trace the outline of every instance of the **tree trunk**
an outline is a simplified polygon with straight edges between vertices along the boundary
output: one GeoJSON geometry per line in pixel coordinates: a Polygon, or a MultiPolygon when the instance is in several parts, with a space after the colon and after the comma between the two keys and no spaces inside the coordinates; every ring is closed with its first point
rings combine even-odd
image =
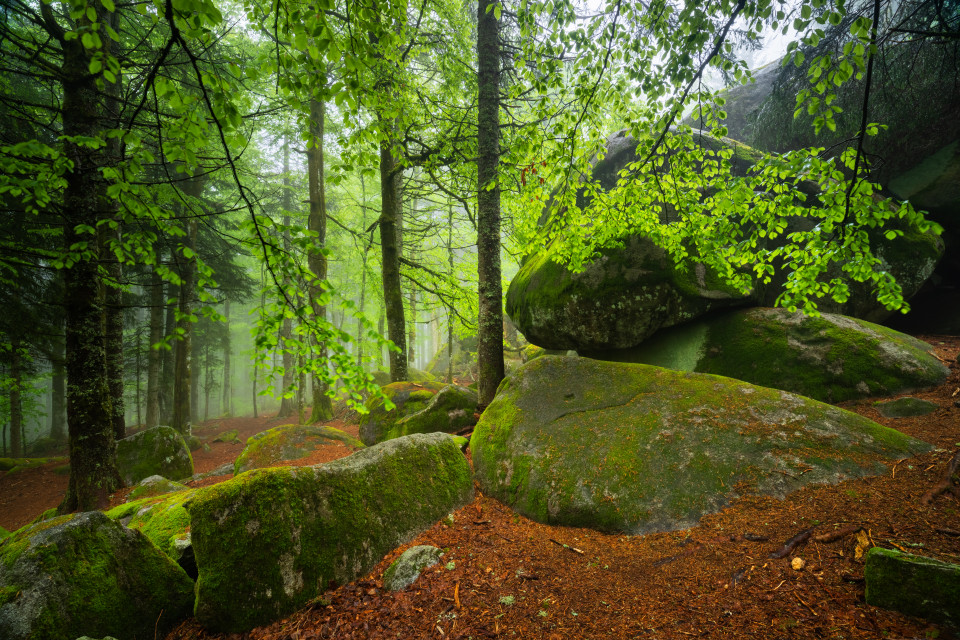
{"type": "Polygon", "coordinates": [[[408,328],[408,368],[416,368],[417,313],[417,291],[411,288],[409,298],[410,318],[407,324],[408,328]]]}
{"type": "Polygon", "coordinates": [[[189,414],[191,424],[199,423],[200,407],[201,358],[208,333],[205,326],[202,341],[201,336],[196,330],[199,325],[200,318],[198,322],[192,323],[190,329],[191,334],[190,347],[190,410],[189,414]]]}
{"type": "Polygon", "coordinates": [[[23,418],[21,394],[22,378],[23,373],[22,367],[19,338],[13,337],[11,341],[11,357],[9,397],[10,409],[11,439],[11,447],[12,457],[17,458],[24,456],[25,441],[22,441],[23,418]]]}
{"type": "Polygon", "coordinates": [[[230,299],[225,299],[224,304],[225,330],[223,340],[223,380],[222,407],[221,412],[228,417],[232,416],[231,362],[230,357],[231,344],[230,337],[230,299]]]}
{"type": "MultiPolygon", "coordinates": [[[[95,236],[82,231],[84,224],[96,228],[100,219],[105,189],[98,170],[100,163],[99,151],[69,141],[73,136],[97,137],[100,133],[101,110],[97,100],[96,77],[90,74],[88,55],[79,38],[63,42],[62,87],[62,132],[68,139],[64,143],[65,156],[72,162],[72,170],[67,174],[63,199],[64,245],[68,250],[78,244],[86,247],[91,256],[76,262],[65,274],[67,406],[71,469],[66,496],[59,509],[61,513],[93,510],[107,504],[109,495],[123,485],[117,468],[103,325],[104,304],[98,267],[100,254],[95,236]]],[[[77,20],[78,26],[90,26],[90,21],[84,15],[77,20]]],[[[102,16],[105,12],[96,1],[90,5],[102,16]]],[[[111,40],[103,34],[104,49],[109,49],[111,40]]]]}
{"type": "MultiPolygon", "coordinates": [[[[173,340],[172,344],[168,343],[167,347],[161,351],[161,370],[159,384],[158,402],[159,406],[159,419],[162,424],[171,425],[173,414],[173,391],[175,375],[175,368],[176,340],[173,336],[176,328],[175,314],[176,302],[166,303],[163,335],[173,340]]],[[[179,297],[179,287],[168,282],[166,299],[174,301],[179,297]]]]}
{"type": "MultiPolygon", "coordinates": [[[[453,329],[454,317],[454,310],[452,304],[448,304],[447,309],[447,350],[448,360],[447,383],[452,385],[453,381],[453,347],[454,333],[453,329]]],[[[454,278],[454,260],[452,240],[453,216],[453,208],[452,204],[448,204],[448,220],[447,247],[449,272],[451,280],[454,278]]]]}
{"type": "Polygon", "coordinates": [[[50,436],[54,441],[61,444],[67,441],[66,420],[66,376],[63,351],[64,345],[58,338],[56,345],[57,356],[52,363],[51,413],[50,436]]]}
{"type": "Polygon", "coordinates": [[[388,141],[384,141],[380,147],[381,213],[379,225],[381,245],[383,294],[388,337],[399,350],[389,352],[391,382],[402,381],[408,379],[405,328],[404,305],[400,277],[400,249],[398,240],[399,204],[399,179],[400,171],[388,141]]]}
{"type": "MultiPolygon", "coordinates": [[[[173,395],[173,411],[171,426],[185,436],[191,435],[191,382],[192,324],[190,320],[194,282],[195,262],[193,258],[184,258],[181,276],[181,283],[178,301],[178,310],[177,331],[179,338],[176,343],[175,355],[173,395]]],[[[185,246],[189,249],[195,251],[198,225],[194,217],[188,223],[188,229],[185,246]]]]}
{"type": "Polygon", "coordinates": [[[150,428],[159,425],[160,399],[160,370],[162,351],[154,347],[163,339],[163,286],[163,282],[159,274],[154,272],[151,276],[147,370],[147,397],[145,427],[150,428]]]}
{"type": "MultiPolygon", "coordinates": [[[[294,383],[294,354],[290,351],[288,344],[292,335],[292,318],[284,317],[281,328],[279,345],[281,349],[283,373],[281,402],[277,417],[290,417],[296,413],[296,402],[294,397],[287,397],[294,383]]],[[[290,235],[287,229],[290,224],[290,217],[289,213],[292,208],[292,190],[290,176],[289,147],[290,147],[289,134],[285,132],[283,150],[283,193],[281,201],[283,212],[283,224],[285,228],[283,232],[283,247],[285,252],[289,253],[291,249],[290,235]]],[[[290,285],[289,277],[284,276],[283,285],[284,289],[290,285]]]]}
{"type": "MultiPolygon", "coordinates": [[[[321,248],[325,247],[327,222],[326,215],[324,152],[323,142],[325,123],[325,103],[314,99],[310,103],[310,141],[307,153],[310,213],[308,220],[308,229],[317,234],[317,243],[321,248]]],[[[308,256],[308,266],[316,279],[310,285],[310,296],[314,319],[318,322],[324,322],[327,311],[322,299],[323,291],[323,284],[327,277],[328,264],[326,256],[320,251],[311,251],[308,256]]],[[[312,395],[313,403],[310,422],[315,423],[333,419],[332,401],[328,394],[328,384],[321,376],[314,376],[312,395]]],[[[321,365],[326,367],[327,353],[326,344],[322,342],[316,345],[321,365]]]]}
{"type": "Polygon", "coordinates": [[[109,249],[110,241],[120,242],[119,231],[111,231],[108,226],[103,226],[101,237],[101,262],[104,266],[110,280],[104,287],[105,295],[104,320],[107,374],[112,406],[111,410],[115,440],[122,440],[126,435],[124,397],[123,309],[121,284],[122,274],[122,265],[109,249]]]}
{"type": "Polygon", "coordinates": [[[503,347],[502,293],[500,255],[500,228],[501,224],[500,189],[498,177],[499,159],[499,100],[500,71],[499,24],[493,10],[487,11],[492,0],[480,0],[478,7],[478,24],[477,39],[478,61],[478,205],[477,213],[479,314],[478,323],[479,402],[481,410],[493,400],[498,386],[504,376],[503,347]]]}
{"type": "Polygon", "coordinates": [[[210,393],[213,382],[212,371],[210,365],[210,357],[209,340],[205,340],[203,348],[204,356],[204,403],[203,420],[206,421],[209,417],[209,409],[210,393]]]}

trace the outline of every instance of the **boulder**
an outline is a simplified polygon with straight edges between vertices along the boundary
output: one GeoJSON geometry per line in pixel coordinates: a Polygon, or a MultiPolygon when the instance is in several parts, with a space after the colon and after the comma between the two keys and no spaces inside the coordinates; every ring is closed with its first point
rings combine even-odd
{"type": "Polygon", "coordinates": [[[399,591],[414,583],[423,570],[437,564],[444,554],[442,550],[436,547],[428,545],[419,545],[410,548],[403,552],[388,568],[383,575],[383,584],[385,589],[392,591],[399,591]]]}
{"type": "Polygon", "coordinates": [[[931,449],[929,445],[852,413],[804,397],[719,376],[681,372],[645,365],[603,362],[586,358],[541,356],[504,381],[474,431],[470,443],[477,481],[484,494],[497,498],[520,513],[540,522],[635,534],[688,528],[743,494],[783,496],[803,486],[881,473],[885,463],[931,449]]]}
{"type": "MultiPolygon", "coordinates": [[[[788,275],[782,269],[775,272],[769,285],[755,286],[750,293],[743,293],[698,261],[694,250],[687,268],[678,268],[670,255],[647,238],[637,235],[620,238],[622,246],[602,249],[598,257],[577,274],[552,259],[556,242],[526,258],[507,290],[505,309],[529,341],[548,349],[600,350],[629,348],[640,344],[658,330],[678,325],[715,311],[737,306],[774,306],[788,275]]],[[[868,230],[871,248],[902,287],[905,300],[913,296],[931,276],[943,252],[943,242],[933,233],[922,234],[905,227],[902,235],[889,241],[879,229],[868,230]]],[[[594,164],[593,175],[603,190],[614,188],[618,173],[636,158],[637,141],[621,131],[607,139],[607,152],[603,160],[594,164]]],[[[826,298],[818,302],[821,311],[845,314],[880,322],[892,313],[876,300],[875,294],[867,284],[851,283],[849,300],[841,304],[826,298]]],[[[731,173],[743,176],[760,155],[752,148],[729,138],[713,139],[694,131],[697,144],[712,150],[724,148],[734,151],[731,173]]],[[[811,229],[819,220],[797,218],[790,221],[783,235],[811,229]]],[[[558,216],[548,203],[540,223],[548,228],[558,216]]],[[[837,265],[832,265],[822,280],[845,276],[837,265]]],[[[815,196],[815,184],[802,187],[815,196]]],[[[667,223],[671,214],[663,213],[660,220],[667,223]]],[[[578,194],[578,203],[588,203],[578,194]]]]}
{"type": "Polygon", "coordinates": [[[149,476],[158,475],[174,480],[179,480],[193,475],[193,461],[188,447],[181,434],[169,426],[158,426],[132,435],[117,442],[117,465],[125,485],[132,485],[149,476]]]}
{"type": "Polygon", "coordinates": [[[107,517],[144,534],[156,547],[184,569],[191,578],[196,579],[196,567],[191,546],[190,518],[184,506],[185,502],[193,496],[195,490],[189,489],[184,491],[158,496],[145,498],[118,506],[106,512],[107,517]]]}
{"type": "Polygon", "coordinates": [[[360,418],[360,440],[367,446],[413,433],[428,433],[440,431],[454,433],[474,423],[478,400],[476,392],[463,387],[432,382],[417,383],[399,382],[383,387],[384,394],[396,407],[387,411],[383,398],[371,398],[367,403],[368,413],[360,418]]]}
{"type": "Polygon", "coordinates": [[[279,462],[299,459],[309,456],[316,447],[326,445],[342,445],[353,451],[364,448],[363,443],[340,430],[328,426],[296,425],[291,424],[275,427],[248,438],[246,446],[234,463],[233,473],[237,474],[256,468],[274,466],[279,462]]]}
{"type": "Polygon", "coordinates": [[[219,433],[213,440],[213,442],[220,442],[232,444],[241,444],[238,435],[239,431],[236,429],[232,429],[219,433]]]}
{"type": "Polygon", "coordinates": [[[898,611],[902,613],[960,627],[960,565],[942,562],[929,558],[882,548],[874,547],[867,553],[864,571],[865,583],[865,601],[870,605],[898,611]]]}
{"type": "Polygon", "coordinates": [[[388,552],[406,542],[473,498],[473,484],[467,461],[447,434],[420,434],[394,439],[338,460],[311,467],[277,467],[250,471],[223,483],[200,489],[186,506],[190,513],[192,539],[199,569],[195,615],[203,625],[218,632],[237,633],[281,618],[324,592],[330,585],[347,583],[369,571],[388,552]]]}
{"type": "Polygon", "coordinates": [[[950,371],[931,353],[931,346],[908,335],[865,321],[833,314],[823,314],[817,318],[772,307],[730,311],[657,333],[652,339],[634,349],[584,353],[597,359],[648,364],[678,370],[717,374],[764,386],[785,390],[822,401],[835,403],[862,397],[895,394],[909,390],[937,385],[945,381],[950,371]]]}
{"type": "MultiPolygon", "coordinates": [[[[455,338],[453,342],[453,368],[454,376],[463,376],[476,366],[477,339],[476,335],[463,338],[455,338]]],[[[443,342],[426,367],[426,372],[441,380],[445,380],[447,375],[450,361],[447,342],[443,342]]]]}
{"type": "Polygon", "coordinates": [[[191,614],[193,603],[193,583],[183,571],[139,532],[125,528],[98,511],[64,516],[22,528],[0,543],[0,636],[6,640],[72,638],[88,634],[98,637],[109,635],[122,639],[163,637],[175,625],[191,614]]]}
{"type": "Polygon", "coordinates": [[[154,475],[141,480],[127,496],[126,502],[132,502],[144,498],[157,496],[170,493],[187,490],[187,486],[178,482],[171,481],[159,475],[154,475]]]}
{"type": "Polygon", "coordinates": [[[926,415],[935,411],[940,407],[937,403],[912,397],[905,397],[894,400],[874,403],[876,407],[882,416],[888,418],[897,418],[912,417],[926,415]]]}

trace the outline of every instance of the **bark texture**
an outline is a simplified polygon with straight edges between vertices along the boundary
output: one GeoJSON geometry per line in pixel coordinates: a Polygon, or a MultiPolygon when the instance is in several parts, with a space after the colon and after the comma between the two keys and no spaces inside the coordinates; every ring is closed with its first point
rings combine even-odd
{"type": "Polygon", "coordinates": [[[479,402],[482,408],[491,402],[504,375],[503,346],[502,292],[500,254],[500,238],[501,216],[498,174],[500,149],[499,140],[499,100],[500,69],[499,24],[493,10],[487,10],[491,0],[479,0],[477,45],[478,53],[478,203],[477,216],[478,238],[478,272],[479,306],[478,333],[479,402]]]}
{"type": "Polygon", "coordinates": [[[163,319],[164,305],[163,292],[164,286],[160,275],[153,273],[151,279],[149,322],[149,335],[147,373],[147,395],[145,427],[150,428],[158,426],[160,410],[160,375],[162,351],[153,347],[163,339],[163,319]]]}

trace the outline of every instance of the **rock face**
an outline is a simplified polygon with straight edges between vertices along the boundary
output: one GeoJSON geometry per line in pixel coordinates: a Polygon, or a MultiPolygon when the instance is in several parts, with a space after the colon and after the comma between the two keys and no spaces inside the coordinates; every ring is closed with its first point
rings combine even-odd
{"type": "Polygon", "coordinates": [[[677,370],[717,374],[760,385],[788,391],[826,402],[837,402],[875,395],[889,395],[943,383],[950,371],[930,353],[931,346],[912,337],[866,321],[832,314],[814,318],[780,309],[756,308],[731,311],[658,333],[654,338],[632,350],[592,352],[584,354],[604,360],[649,364],[677,370]]]}
{"type": "Polygon", "coordinates": [[[476,477],[482,490],[538,522],[635,533],[680,529],[695,525],[704,514],[715,512],[744,493],[782,496],[807,484],[830,483],[884,471],[884,462],[931,449],[929,445],[840,409],[795,395],[718,376],[678,372],[651,366],[603,362],[585,358],[541,356],[504,382],[477,426],[470,441],[476,477]]]}
{"type": "Polygon", "coordinates": [[[323,592],[332,583],[344,584],[369,571],[384,555],[472,499],[473,489],[471,474],[465,458],[447,434],[433,433],[402,437],[360,451],[348,457],[312,467],[279,467],[253,470],[221,484],[201,489],[187,505],[191,518],[191,533],[199,571],[195,615],[207,628],[224,632],[240,632],[282,617],[323,592]]]}
{"type": "Polygon", "coordinates": [[[417,383],[399,382],[382,387],[385,394],[396,407],[388,411],[381,398],[371,398],[367,404],[368,414],[362,417],[360,423],[360,440],[367,446],[409,434],[439,432],[454,433],[473,423],[478,401],[476,392],[462,387],[432,382],[417,383]]]}
{"type": "Polygon", "coordinates": [[[865,597],[867,604],[897,611],[910,615],[926,618],[932,621],[960,627],[960,565],[945,563],[930,558],[874,547],[868,552],[864,569],[866,586],[865,597]]]}
{"type": "Polygon", "coordinates": [[[384,573],[383,578],[384,588],[393,591],[399,591],[414,583],[423,570],[437,564],[444,552],[437,547],[426,545],[419,545],[406,550],[392,563],[384,573]]]}
{"type": "Polygon", "coordinates": [[[282,425],[257,434],[248,439],[246,446],[234,463],[234,473],[238,474],[252,469],[272,466],[281,461],[295,460],[309,456],[317,446],[336,444],[340,444],[354,451],[364,447],[363,443],[340,430],[331,427],[308,425],[282,425]]]}
{"type": "Polygon", "coordinates": [[[72,638],[88,634],[98,637],[110,635],[120,639],[153,638],[157,631],[161,638],[178,622],[190,615],[193,605],[193,583],[184,572],[137,531],[126,529],[98,511],[60,517],[20,529],[0,544],[0,636],[6,640],[72,638]]]}
{"type": "Polygon", "coordinates": [[[181,434],[169,426],[159,426],[130,436],[117,442],[117,464],[122,478],[127,485],[132,485],[152,475],[159,475],[172,480],[179,480],[193,475],[193,461],[188,447],[181,434]]]}
{"type": "Polygon", "coordinates": [[[175,492],[187,490],[187,486],[180,483],[171,481],[159,475],[150,476],[139,482],[135,488],[128,494],[126,502],[132,502],[143,498],[152,497],[175,492]]]}

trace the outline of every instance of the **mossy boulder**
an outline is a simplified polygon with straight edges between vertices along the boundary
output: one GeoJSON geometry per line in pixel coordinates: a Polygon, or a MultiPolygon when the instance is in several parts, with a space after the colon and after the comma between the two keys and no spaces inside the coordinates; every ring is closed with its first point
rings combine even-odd
{"type": "Polygon", "coordinates": [[[24,470],[36,468],[54,462],[67,462],[67,457],[35,457],[33,458],[0,458],[0,471],[5,471],[9,473],[16,473],[24,470]]]}
{"type": "MultiPolygon", "coordinates": [[[[463,338],[455,338],[453,342],[453,372],[455,376],[463,376],[476,366],[476,354],[478,341],[476,336],[470,336],[463,338]]],[[[448,345],[445,341],[438,349],[426,367],[426,371],[437,379],[445,380],[448,372],[449,364],[451,359],[448,352],[448,345]]]]}
{"type": "Polygon", "coordinates": [[[219,433],[213,440],[213,442],[220,442],[232,444],[240,444],[240,441],[238,437],[239,432],[236,428],[219,433]]]}
{"type": "Polygon", "coordinates": [[[436,547],[428,545],[419,545],[410,548],[403,552],[388,568],[383,575],[383,584],[385,589],[392,591],[399,591],[414,583],[423,570],[437,564],[444,554],[442,550],[436,547]]]}
{"type": "Polygon", "coordinates": [[[960,565],[938,561],[934,559],[882,548],[874,547],[867,554],[864,570],[865,584],[865,601],[870,605],[898,611],[902,613],[960,627],[960,565]]]}
{"type": "Polygon", "coordinates": [[[0,540],[2,540],[12,534],[9,531],[2,527],[0,527],[0,540]]]}
{"type": "Polygon", "coordinates": [[[192,539],[199,569],[195,615],[203,625],[218,632],[240,632],[281,618],[318,596],[331,585],[348,583],[370,570],[386,554],[472,499],[473,484],[467,461],[448,435],[435,432],[394,439],[338,460],[311,467],[276,467],[249,471],[229,481],[200,489],[187,505],[191,518],[192,539]]]}
{"type": "Polygon", "coordinates": [[[153,497],[144,498],[118,506],[106,512],[107,516],[123,525],[141,532],[159,549],[186,571],[193,579],[197,575],[191,546],[190,525],[190,517],[183,504],[194,495],[195,490],[189,489],[184,491],[153,497]]]}
{"type": "Polygon", "coordinates": [[[904,397],[894,400],[875,403],[875,405],[883,417],[890,418],[895,418],[912,417],[926,415],[935,411],[939,408],[938,404],[930,401],[912,397],[904,397]]]}
{"type": "Polygon", "coordinates": [[[158,475],[174,480],[179,480],[193,475],[193,460],[189,449],[181,434],[171,427],[159,426],[135,434],[117,442],[117,465],[125,484],[132,485],[149,476],[158,475]]]}
{"type": "Polygon", "coordinates": [[[183,571],[139,532],[125,528],[98,511],[64,516],[22,528],[0,543],[0,636],[6,640],[72,638],[88,634],[99,637],[110,635],[123,640],[162,637],[176,624],[191,614],[193,603],[193,583],[183,571]]]}
{"type": "Polygon", "coordinates": [[[336,444],[345,446],[352,451],[364,448],[363,443],[340,430],[328,426],[298,425],[291,424],[275,427],[248,438],[246,446],[234,463],[234,473],[238,474],[252,469],[273,466],[282,461],[294,460],[307,457],[319,446],[336,444]]]}
{"type": "Polygon", "coordinates": [[[440,431],[454,433],[475,422],[474,414],[477,408],[478,399],[475,391],[455,385],[446,385],[434,382],[415,383],[409,382],[398,382],[383,387],[384,394],[394,405],[393,409],[387,410],[383,398],[371,398],[367,404],[368,413],[361,417],[359,434],[362,442],[368,446],[391,439],[414,433],[428,433],[440,431]]]}
{"type": "Polygon", "coordinates": [[[604,360],[649,364],[678,370],[717,374],[796,393],[826,402],[839,402],[862,397],[893,394],[943,383],[950,371],[931,353],[931,346],[908,335],[863,320],[827,313],[815,318],[773,307],[730,311],[661,332],[645,343],[631,350],[590,352],[584,355],[604,360]]]}
{"type": "Polygon", "coordinates": [[[126,502],[132,502],[144,498],[157,496],[187,490],[187,485],[172,481],[158,475],[154,475],[141,480],[127,496],[126,502]]]}
{"type": "Polygon", "coordinates": [[[653,366],[605,362],[585,358],[542,356],[505,381],[473,432],[470,445],[476,477],[483,492],[538,522],[635,533],[681,529],[695,525],[704,514],[713,513],[743,494],[785,495],[807,484],[829,483],[882,472],[887,462],[932,449],[929,445],[849,412],[789,393],[718,376],[674,371],[653,366]]]}

